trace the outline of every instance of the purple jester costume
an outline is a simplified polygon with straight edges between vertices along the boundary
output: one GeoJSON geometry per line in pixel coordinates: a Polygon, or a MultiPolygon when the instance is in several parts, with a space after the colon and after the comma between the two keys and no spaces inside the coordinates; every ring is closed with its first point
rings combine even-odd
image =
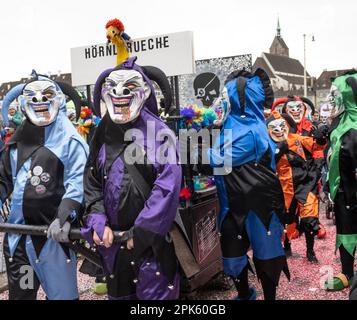
{"type": "Polygon", "coordinates": [[[134,248],[130,251],[125,244],[114,243],[109,249],[99,245],[98,250],[101,256],[108,286],[109,299],[128,299],[152,300],[177,299],[179,294],[179,282],[178,265],[169,232],[176,215],[178,206],[182,175],[175,145],[167,145],[167,139],[154,139],[162,131],[171,133],[159,117],[155,93],[152,80],[160,86],[166,99],[170,97],[170,88],[166,77],[161,70],[153,67],[141,67],[135,64],[136,58],[130,58],[114,69],[104,71],[97,80],[94,93],[94,105],[98,114],[101,100],[105,102],[107,112],[100,124],[92,141],[89,159],[86,167],[84,184],[86,211],[84,218],[85,225],[81,232],[91,244],[94,230],[102,240],[105,225],[116,231],[125,231],[129,238],[133,238],[134,248]],[[157,155],[165,145],[163,156],[170,154],[169,161],[160,161],[157,155]],[[130,132],[134,132],[134,138],[128,138],[130,132]]]}

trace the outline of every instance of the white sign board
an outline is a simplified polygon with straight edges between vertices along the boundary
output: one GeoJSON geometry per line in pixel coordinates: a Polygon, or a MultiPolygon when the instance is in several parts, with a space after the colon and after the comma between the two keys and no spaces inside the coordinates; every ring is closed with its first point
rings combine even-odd
{"type": "MultiPolygon", "coordinates": [[[[135,39],[129,45],[130,56],[138,56],[136,63],[143,66],[150,65],[160,68],[169,76],[188,74],[194,73],[195,69],[195,65],[193,41],[193,31],[182,32],[135,39]]],[[[72,85],[77,86],[94,84],[99,75],[105,70],[116,66],[116,48],[112,43],[108,46],[104,44],[73,48],[71,50],[72,85]]]]}

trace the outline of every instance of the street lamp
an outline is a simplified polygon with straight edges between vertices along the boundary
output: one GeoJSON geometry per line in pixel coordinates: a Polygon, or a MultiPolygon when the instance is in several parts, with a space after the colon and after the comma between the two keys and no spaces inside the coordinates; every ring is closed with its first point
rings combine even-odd
{"type": "Polygon", "coordinates": [[[306,61],[306,39],[307,37],[311,38],[311,41],[314,42],[315,42],[315,38],[313,34],[308,34],[310,35],[303,34],[304,42],[304,96],[307,97],[307,78],[306,61]]]}

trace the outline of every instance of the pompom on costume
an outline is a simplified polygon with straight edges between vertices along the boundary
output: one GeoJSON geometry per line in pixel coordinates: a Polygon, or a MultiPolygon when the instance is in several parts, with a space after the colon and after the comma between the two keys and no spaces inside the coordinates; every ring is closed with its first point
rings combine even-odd
{"type": "Polygon", "coordinates": [[[357,156],[356,152],[357,148],[357,71],[353,70],[343,75],[336,78],[332,81],[330,97],[334,119],[331,125],[329,137],[330,149],[328,153],[328,181],[330,194],[331,198],[334,202],[337,234],[336,239],[336,251],[339,249],[342,267],[342,272],[326,285],[328,290],[341,290],[347,287],[351,284],[354,273],[354,264],[357,241],[357,174],[357,156]]]}
{"type": "Polygon", "coordinates": [[[159,130],[169,130],[158,116],[158,109],[152,81],[156,82],[162,90],[167,104],[171,104],[170,86],[164,73],[159,69],[152,67],[141,67],[135,64],[136,57],[127,60],[116,68],[104,71],[97,80],[94,93],[94,105],[97,116],[99,114],[101,98],[106,103],[108,111],[101,121],[92,140],[90,155],[85,174],[85,201],[86,205],[85,226],[81,232],[91,244],[94,230],[102,240],[105,227],[124,232],[134,241],[134,248],[129,251],[125,245],[113,244],[109,249],[99,245],[98,250],[102,257],[104,270],[107,276],[108,294],[110,299],[136,299],[153,300],[178,299],[179,285],[178,265],[172,242],[169,241],[168,233],[175,218],[179,200],[182,176],[181,167],[178,163],[178,153],[175,147],[170,146],[169,152],[174,159],[162,165],[155,155],[164,142],[155,140],[156,134],[159,130]],[[127,141],[123,138],[132,128],[144,135],[134,141],[127,141]],[[134,147],[142,162],[127,163],[133,157],[126,153],[134,147]],[[149,139],[148,132],[154,133],[153,137],[149,139]]]}
{"type": "Polygon", "coordinates": [[[12,193],[10,214],[7,222],[14,224],[50,225],[46,236],[29,236],[13,234],[6,234],[4,248],[9,284],[9,299],[36,299],[40,284],[49,300],[67,300],[78,299],[76,255],[64,242],[68,240],[68,234],[71,224],[76,223],[83,201],[83,174],[88,152],[88,147],[66,116],[65,94],[69,95],[74,101],[78,101],[79,97],[72,87],[62,83],[57,83],[46,77],[33,73],[33,78],[28,83],[19,85],[11,89],[4,100],[3,109],[3,117],[7,122],[7,109],[12,100],[19,99],[21,109],[27,118],[10,139],[1,154],[0,179],[0,197],[3,204],[12,193]],[[22,266],[30,266],[34,271],[34,288],[25,289],[21,288],[22,266]]]}
{"type": "Polygon", "coordinates": [[[94,134],[95,129],[99,123],[98,118],[93,115],[92,109],[88,107],[86,101],[82,101],[82,106],[79,119],[77,125],[77,130],[84,140],[89,144],[94,134]]]}
{"type": "Polygon", "coordinates": [[[183,119],[183,123],[181,125],[182,128],[193,129],[199,131],[200,129],[209,127],[215,124],[216,121],[221,119],[222,113],[220,109],[206,108],[198,106],[194,104],[190,105],[184,107],[180,109],[180,115],[183,119]]]}
{"type": "Polygon", "coordinates": [[[214,148],[208,150],[210,165],[214,168],[222,167],[224,155],[232,159],[232,171],[226,175],[214,175],[220,202],[219,224],[223,257],[224,272],[234,280],[238,293],[238,300],[253,299],[256,291],[248,286],[248,275],[249,261],[247,255],[248,248],[252,247],[255,267],[264,290],[265,299],[275,299],[276,290],[282,270],[289,278],[289,273],[286,258],[281,242],[283,230],[281,220],[284,214],[283,199],[283,193],[278,178],[275,173],[275,163],[274,159],[275,145],[270,139],[266,127],[264,115],[264,107],[270,108],[273,102],[273,94],[269,77],[262,69],[258,69],[254,74],[244,71],[236,71],[229,76],[225,84],[225,88],[223,92],[226,114],[222,122],[221,134],[214,143],[214,148]],[[231,138],[224,138],[226,129],[231,132],[231,138]]]}

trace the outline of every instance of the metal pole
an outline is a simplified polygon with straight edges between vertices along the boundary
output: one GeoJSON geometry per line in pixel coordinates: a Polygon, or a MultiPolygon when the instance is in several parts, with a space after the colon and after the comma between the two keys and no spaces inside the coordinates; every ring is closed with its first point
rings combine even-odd
{"type": "Polygon", "coordinates": [[[91,94],[90,85],[87,85],[86,88],[87,96],[87,100],[90,104],[91,100],[91,94]]]}
{"type": "Polygon", "coordinates": [[[304,39],[304,96],[307,97],[307,79],[306,62],[306,34],[303,35],[304,39]]]}
{"type": "Polygon", "coordinates": [[[178,76],[174,76],[175,92],[176,111],[175,115],[180,115],[180,109],[179,92],[179,81],[178,76]]]}

